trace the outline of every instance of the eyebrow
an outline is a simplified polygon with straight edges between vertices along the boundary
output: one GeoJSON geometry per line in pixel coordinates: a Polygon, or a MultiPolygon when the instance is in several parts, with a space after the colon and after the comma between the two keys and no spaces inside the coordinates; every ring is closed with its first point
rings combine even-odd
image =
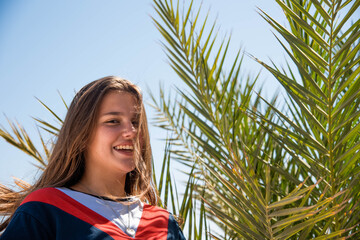
{"type": "MultiPolygon", "coordinates": [[[[100,117],[109,116],[123,116],[126,114],[123,112],[118,112],[114,111],[116,112],[108,112],[101,115],[100,117]]],[[[138,113],[134,113],[134,116],[138,115],[136,114],[138,113]]]]}
{"type": "Polygon", "coordinates": [[[110,115],[121,116],[125,114],[122,112],[108,112],[101,115],[102,116],[106,116],[110,115]]]}

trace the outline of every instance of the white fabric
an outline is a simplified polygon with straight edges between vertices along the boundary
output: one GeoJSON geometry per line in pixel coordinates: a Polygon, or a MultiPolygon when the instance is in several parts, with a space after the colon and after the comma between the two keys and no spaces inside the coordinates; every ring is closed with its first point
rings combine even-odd
{"type": "Polygon", "coordinates": [[[61,191],[70,197],[79,202],[100,215],[112,222],[122,230],[123,232],[132,237],[135,235],[130,235],[126,232],[129,222],[129,216],[130,218],[130,223],[129,227],[136,232],[142,215],[143,203],[139,200],[133,203],[131,203],[128,207],[127,202],[125,203],[108,200],[104,200],[97,197],[76,191],[66,188],[56,188],[61,191]],[[130,212],[127,211],[130,209],[130,212]]]}

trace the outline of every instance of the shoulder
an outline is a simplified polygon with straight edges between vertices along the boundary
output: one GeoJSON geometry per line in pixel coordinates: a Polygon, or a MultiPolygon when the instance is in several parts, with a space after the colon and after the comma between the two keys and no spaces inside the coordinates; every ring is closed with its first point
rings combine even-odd
{"type": "Polygon", "coordinates": [[[156,219],[160,220],[168,221],[171,215],[171,213],[165,209],[162,208],[157,206],[152,205],[145,203],[143,205],[143,214],[151,216],[151,219],[156,219]]]}
{"type": "Polygon", "coordinates": [[[29,214],[33,215],[38,212],[39,209],[43,209],[50,205],[57,200],[63,196],[60,195],[62,195],[60,191],[55,188],[44,188],[33,191],[29,194],[25,198],[21,203],[18,209],[17,208],[17,212],[25,212],[29,214]]]}
{"type": "Polygon", "coordinates": [[[145,219],[155,225],[162,225],[162,226],[168,222],[170,215],[170,213],[166,210],[160,207],[144,203],[143,206],[143,215],[142,219],[144,220],[145,219]]]}
{"type": "Polygon", "coordinates": [[[27,196],[22,202],[17,210],[19,212],[25,212],[33,216],[40,217],[47,217],[47,218],[56,216],[60,215],[59,214],[60,209],[62,212],[71,213],[78,210],[79,208],[84,207],[80,203],[71,198],[61,191],[56,188],[43,188],[34,191],[27,196]]]}
{"type": "Polygon", "coordinates": [[[58,206],[64,205],[64,202],[67,202],[67,196],[59,190],[55,188],[44,188],[33,191],[29,194],[22,202],[16,211],[18,213],[25,213],[38,219],[42,219],[47,216],[51,215],[55,211],[58,206]]]}
{"type": "MultiPolygon", "coordinates": [[[[170,240],[183,240],[185,239],[179,226],[173,215],[167,210],[157,206],[154,206],[144,203],[143,208],[143,213],[141,221],[141,226],[139,226],[138,231],[142,232],[146,227],[147,231],[151,231],[162,232],[166,234],[165,239],[170,240]]],[[[146,238],[149,239],[154,239],[152,238],[146,238]]]]}
{"type": "Polygon", "coordinates": [[[176,222],[175,218],[173,214],[167,210],[158,206],[148,205],[150,204],[144,203],[143,207],[143,211],[149,213],[150,213],[154,216],[166,216],[166,219],[169,221],[176,222]]]}
{"type": "Polygon", "coordinates": [[[179,225],[174,216],[170,213],[168,224],[168,235],[167,239],[170,240],[174,239],[179,240],[185,240],[185,238],[181,229],[179,225]]]}
{"type": "Polygon", "coordinates": [[[59,190],[55,188],[50,187],[48,188],[44,188],[36,190],[32,192],[25,198],[21,204],[22,205],[28,202],[47,202],[52,201],[59,198],[64,197],[64,194],[59,190]]]}
{"type": "Polygon", "coordinates": [[[31,192],[22,202],[15,212],[10,222],[3,235],[2,234],[3,239],[52,239],[48,236],[52,236],[52,226],[54,222],[53,213],[54,212],[53,207],[46,202],[51,202],[51,198],[56,197],[58,189],[52,188],[44,188],[31,192]]]}
{"type": "MultiPolygon", "coordinates": [[[[152,216],[149,218],[153,223],[154,224],[158,224],[163,226],[164,223],[166,227],[167,226],[169,234],[176,236],[183,236],[180,228],[178,223],[175,218],[174,215],[167,210],[157,206],[153,206],[148,204],[144,204],[144,215],[152,216]]],[[[176,239],[184,239],[182,238],[173,238],[176,239]]]]}

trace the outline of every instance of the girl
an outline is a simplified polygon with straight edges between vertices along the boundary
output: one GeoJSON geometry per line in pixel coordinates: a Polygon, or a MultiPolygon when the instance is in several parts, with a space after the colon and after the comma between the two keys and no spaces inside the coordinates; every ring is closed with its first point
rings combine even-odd
{"type": "Polygon", "coordinates": [[[2,240],[32,239],[36,240],[49,239],[152,239],[185,239],[178,225],[173,216],[163,209],[156,207],[158,196],[152,182],[151,152],[147,122],[141,92],[137,86],[126,80],[111,76],[91,82],[77,93],[72,102],[49,159],[47,166],[39,180],[32,186],[19,193],[11,191],[2,186],[0,193],[0,211],[11,216],[0,225],[0,232],[5,229],[0,238],[2,240]]]}

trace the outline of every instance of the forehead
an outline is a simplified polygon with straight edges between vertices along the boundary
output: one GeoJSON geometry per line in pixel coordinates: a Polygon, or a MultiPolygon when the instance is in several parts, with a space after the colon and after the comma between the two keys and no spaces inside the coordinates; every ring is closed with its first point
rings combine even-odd
{"type": "Polygon", "coordinates": [[[125,114],[128,113],[137,113],[138,111],[138,104],[134,95],[130,93],[126,92],[115,91],[111,91],[105,95],[102,100],[99,106],[99,111],[98,111],[100,116],[111,112],[115,113],[116,112],[125,114]]]}

